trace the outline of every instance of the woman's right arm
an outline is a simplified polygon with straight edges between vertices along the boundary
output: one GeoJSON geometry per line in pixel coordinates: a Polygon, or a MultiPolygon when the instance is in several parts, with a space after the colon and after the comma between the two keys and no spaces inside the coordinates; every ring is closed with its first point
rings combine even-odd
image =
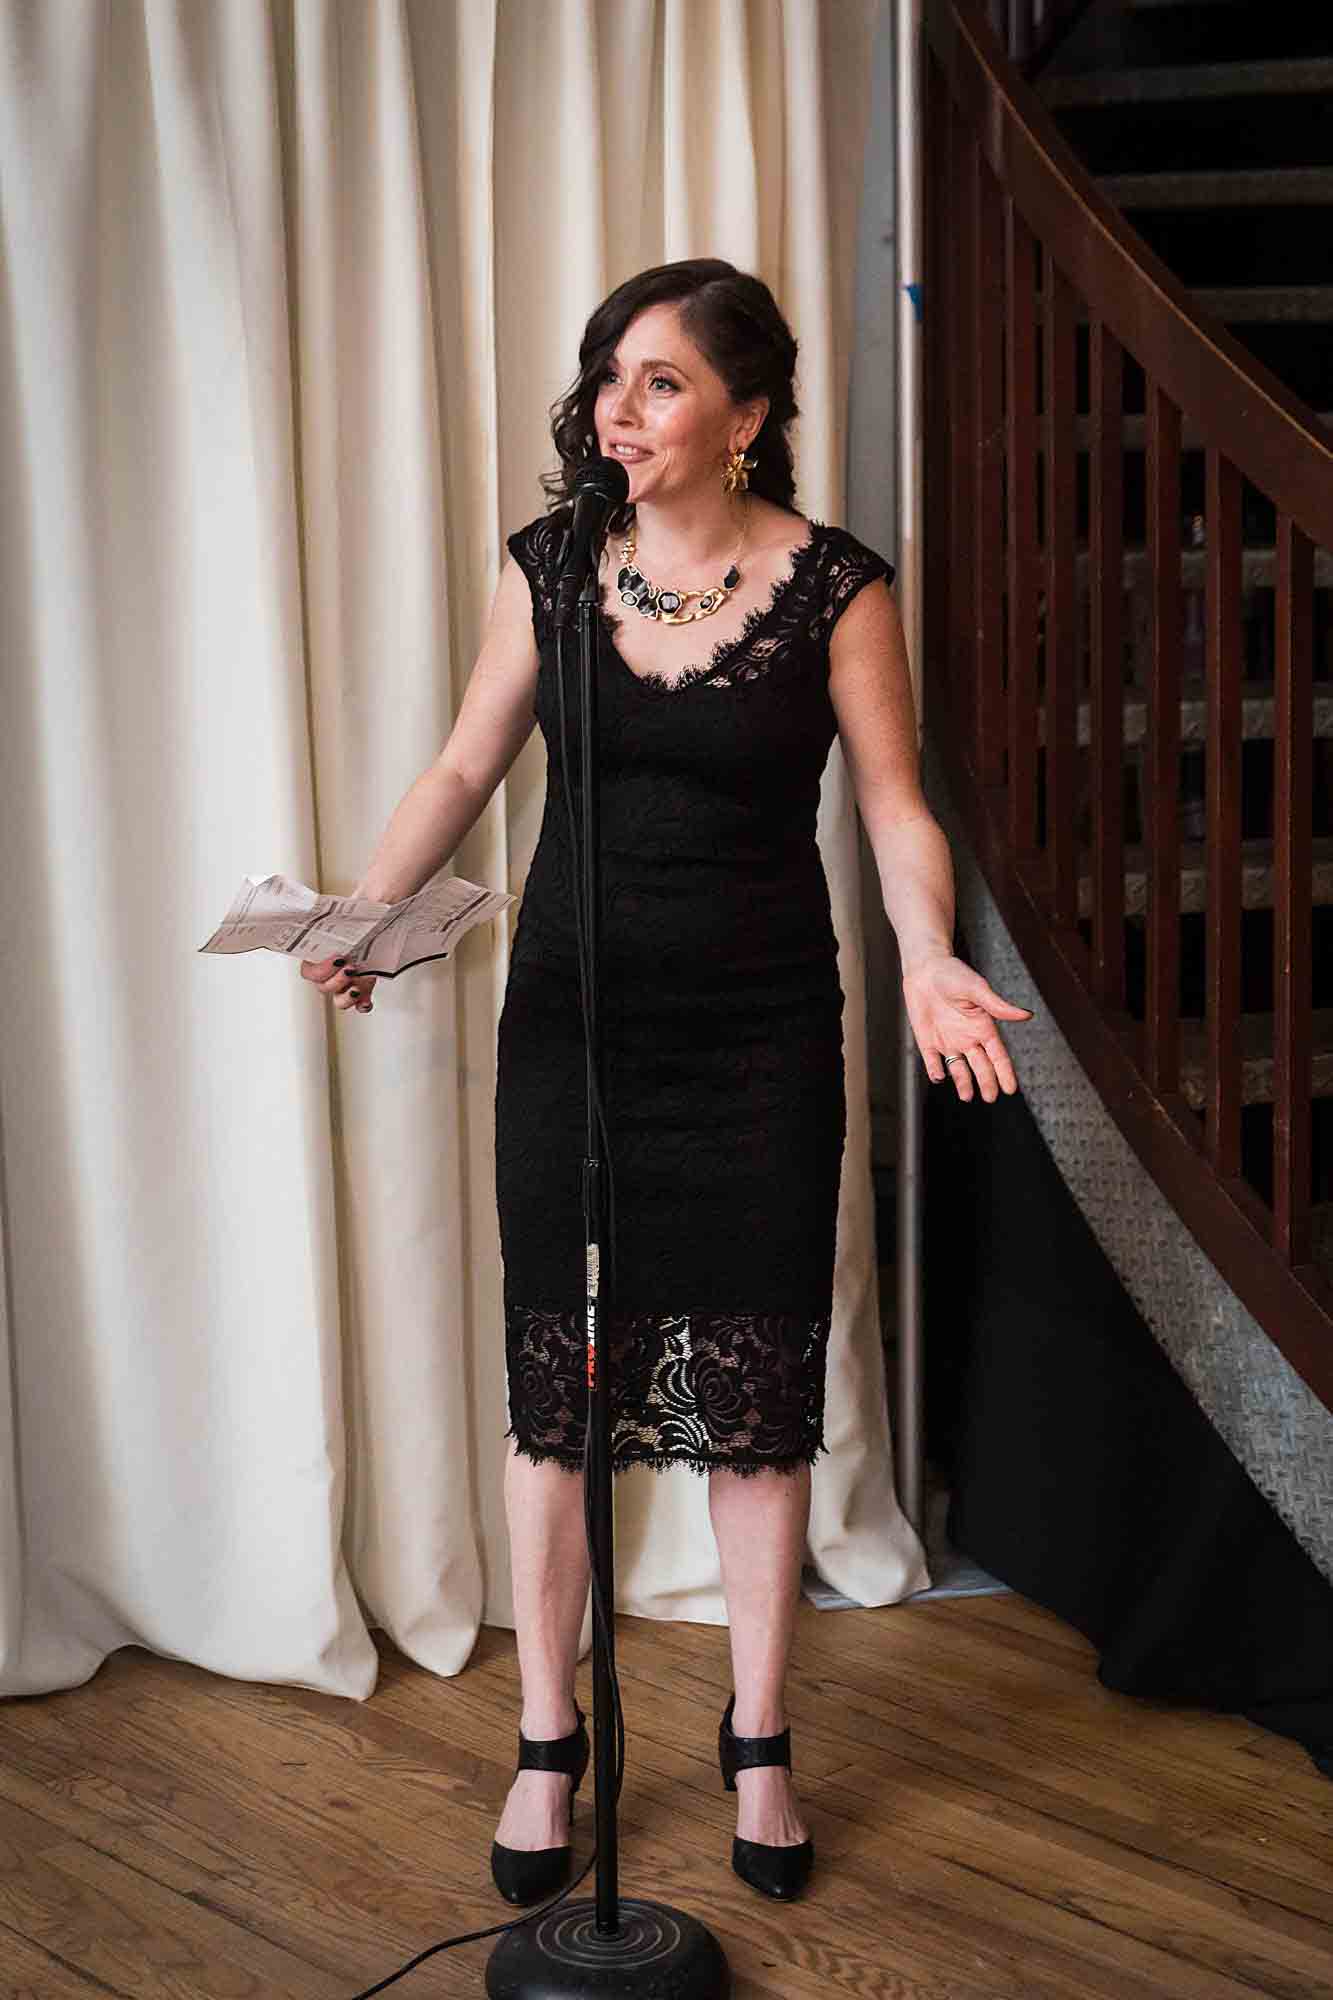
{"type": "MultiPolygon", "coordinates": [[[[528,581],[520,565],[506,553],[485,633],[454,724],[440,754],[418,777],[396,807],[353,894],[389,904],[415,892],[448,860],[471,830],[532,731],[539,662],[528,581]]],[[[353,1005],[352,973],[328,960],[303,962],[301,975],[320,986],[342,1010],[353,1005]]],[[[360,975],[357,985],[365,991],[374,983],[370,975],[360,975]]]]}

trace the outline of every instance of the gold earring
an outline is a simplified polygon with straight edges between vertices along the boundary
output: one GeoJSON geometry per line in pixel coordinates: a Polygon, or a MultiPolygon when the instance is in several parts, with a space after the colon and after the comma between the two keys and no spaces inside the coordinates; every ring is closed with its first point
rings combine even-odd
{"type": "Polygon", "coordinates": [[[748,475],[757,465],[757,460],[745,457],[744,448],[738,448],[731,453],[722,476],[723,491],[729,494],[747,490],[749,482],[748,475]]]}

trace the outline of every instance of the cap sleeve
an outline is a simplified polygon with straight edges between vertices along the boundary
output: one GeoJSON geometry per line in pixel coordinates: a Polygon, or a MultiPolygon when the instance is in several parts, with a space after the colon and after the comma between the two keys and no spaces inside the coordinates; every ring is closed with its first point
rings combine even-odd
{"type": "Polygon", "coordinates": [[[831,532],[829,559],[825,571],[821,616],[826,643],[839,617],[863,586],[879,577],[891,584],[896,573],[894,566],[868,545],[843,528],[831,532]]]}
{"type": "Polygon", "coordinates": [[[531,594],[534,631],[539,649],[545,644],[550,633],[554,611],[554,595],[558,556],[566,522],[558,512],[542,515],[510,534],[504,544],[526,574],[531,594]]]}

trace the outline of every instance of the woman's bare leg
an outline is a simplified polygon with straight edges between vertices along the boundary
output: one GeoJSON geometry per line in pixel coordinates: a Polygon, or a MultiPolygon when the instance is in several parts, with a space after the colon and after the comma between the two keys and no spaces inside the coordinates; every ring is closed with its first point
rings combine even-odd
{"type": "MultiPolygon", "coordinates": [[[[551,1462],[537,1463],[519,1454],[511,1438],[505,1472],[505,1497],[511,1555],[514,1614],[522,1691],[521,1732],[531,1740],[544,1740],[567,1735],[576,1725],[574,1694],[579,1640],[589,1585],[581,1471],[573,1473],[551,1462]]],[[[495,1837],[503,1846],[528,1851],[566,1844],[569,1836],[570,1777],[560,1773],[525,1771],[515,1777],[495,1837]]]]}
{"type": "MultiPolygon", "coordinates": [[[[786,1729],[785,1680],[800,1589],[800,1575],[809,1515],[810,1468],[802,1465],[795,1473],[763,1472],[747,1476],[716,1470],[709,1475],[710,1516],[718,1548],[729,1622],[735,1704],[731,1727],[738,1736],[768,1736],[786,1729]]],[[[775,1845],[796,1844],[809,1836],[800,1813],[789,1772],[779,1767],[761,1767],[736,1774],[739,1837],[775,1845]]]]}

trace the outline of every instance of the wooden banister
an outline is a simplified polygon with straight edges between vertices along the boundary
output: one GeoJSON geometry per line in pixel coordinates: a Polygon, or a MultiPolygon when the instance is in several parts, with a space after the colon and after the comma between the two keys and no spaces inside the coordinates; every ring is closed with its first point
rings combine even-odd
{"type": "Polygon", "coordinates": [[[926,514],[926,643],[939,750],[993,893],[1066,1036],[1125,1134],[1214,1263],[1321,1399],[1333,1409],[1333,1280],[1314,1256],[1312,1093],[1325,1017],[1313,1011],[1312,828],[1316,597],[1328,598],[1328,552],[1333,550],[1333,443],[1314,415],[1218,323],[1207,318],[1085,173],[993,31],[981,0],[925,0],[926,514]],[[1246,871],[1258,864],[1245,842],[1246,593],[1262,561],[1273,584],[1272,989],[1243,952],[1246,871]],[[1204,828],[1190,833],[1203,914],[1182,916],[1182,697],[1201,707],[1199,675],[1206,691],[1204,828]],[[1136,867],[1145,886],[1141,916],[1128,907],[1125,785],[1128,757],[1141,758],[1136,867]],[[1141,550],[1127,524],[1127,394],[1142,379],[1144,420],[1131,422],[1143,485],[1141,550]],[[1182,535],[1182,443],[1204,447],[1204,511],[1182,535]],[[1243,547],[1249,502],[1277,524],[1268,554],[1243,547]],[[1271,1090],[1271,1143],[1260,1159],[1247,1105],[1271,1090]],[[1127,696],[1145,718],[1141,748],[1126,739],[1127,696]]]}
{"type": "Polygon", "coordinates": [[[980,145],[996,177],[1016,201],[1033,234],[1051,248],[1087,309],[1106,323],[1179,409],[1320,545],[1333,548],[1333,444],[1307,408],[1221,324],[1198,315],[1184,286],[1139,237],[1083,168],[1035,94],[1005,57],[973,0],[926,0],[924,24],[931,57],[940,65],[972,143],[980,145]]]}

